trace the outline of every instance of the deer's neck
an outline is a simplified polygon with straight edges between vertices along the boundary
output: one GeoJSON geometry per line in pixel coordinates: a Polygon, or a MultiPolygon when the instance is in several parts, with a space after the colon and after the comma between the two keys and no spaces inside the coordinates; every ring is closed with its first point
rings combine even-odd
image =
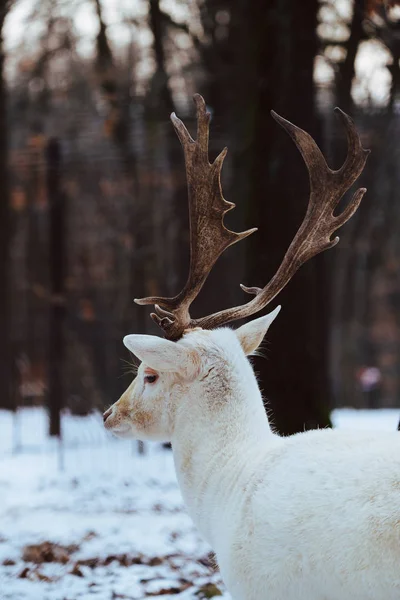
{"type": "Polygon", "coordinates": [[[243,494],[243,487],[247,486],[266,447],[278,437],[271,432],[257,383],[252,372],[253,379],[249,382],[216,380],[210,383],[210,388],[186,400],[177,410],[172,444],[177,475],[180,487],[190,515],[206,539],[214,546],[213,538],[214,524],[228,518],[235,505],[243,494]]]}

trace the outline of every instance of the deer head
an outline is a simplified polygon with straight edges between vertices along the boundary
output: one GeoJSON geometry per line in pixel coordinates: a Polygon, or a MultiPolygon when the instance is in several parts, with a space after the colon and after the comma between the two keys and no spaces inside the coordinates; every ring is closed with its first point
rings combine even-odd
{"type": "Polygon", "coordinates": [[[335,109],[345,126],[348,142],[348,153],[343,166],[336,171],[330,169],[316,143],[310,135],[272,111],[272,116],[291,136],[304,159],[309,173],[310,191],[308,210],[276,273],[264,288],[241,286],[244,292],[255,297],[241,306],[229,308],[201,318],[193,319],[190,315],[190,306],[199,293],[213,265],[225,249],[257,230],[251,229],[242,233],[235,233],[224,227],[223,216],[235,206],[224,199],[221,187],[220,176],[226,149],[210,164],[208,158],[209,116],[202,96],[194,95],[197,114],[197,139],[193,140],[183,123],[172,113],[171,119],[184,151],[188,186],[190,226],[190,268],[187,281],[181,292],[173,298],[151,297],[134,300],[141,305],[153,304],[155,308],[152,318],[162,329],[166,339],[141,335],[131,335],[124,338],[125,346],[142,361],[136,378],[117,403],[104,414],[105,425],[118,435],[148,439],[169,439],[172,433],[175,413],[183,398],[192,395],[202,398],[208,395],[211,381],[214,397],[222,379],[226,388],[230,387],[229,378],[234,376],[232,365],[238,370],[238,356],[244,373],[248,367],[245,357],[256,349],[279,310],[242,326],[235,332],[220,327],[230,322],[248,317],[260,311],[278,295],[301,265],[317,254],[336,245],[340,238],[330,238],[356,211],[366,190],[362,188],[356,191],[344,210],[338,215],[333,214],[341,198],[362,173],[369,151],[363,149],[354,124],[350,118],[339,109],[335,109]]]}
{"type": "Polygon", "coordinates": [[[234,398],[240,388],[244,390],[244,395],[256,384],[250,365],[244,358],[253,353],[260,344],[270,325],[280,310],[279,306],[268,315],[249,322],[235,331],[228,328],[209,330],[196,329],[188,331],[176,342],[149,335],[129,335],[124,338],[124,344],[141,362],[135,379],[117,402],[104,413],[105,426],[118,436],[146,440],[171,441],[174,430],[176,415],[180,411],[194,417],[194,408],[214,412],[221,408],[221,398],[226,405],[226,397],[234,398]]]}

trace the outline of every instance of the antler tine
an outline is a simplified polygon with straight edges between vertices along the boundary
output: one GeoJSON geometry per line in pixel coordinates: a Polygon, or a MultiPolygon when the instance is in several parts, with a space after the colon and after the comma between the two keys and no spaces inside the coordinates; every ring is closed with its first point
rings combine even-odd
{"type": "Polygon", "coordinates": [[[190,318],[189,309],[191,304],[200,291],[211,269],[222,252],[231,245],[245,238],[257,229],[253,229],[240,233],[235,233],[227,229],[223,223],[224,215],[235,206],[223,198],[220,179],[223,162],[227,152],[226,147],[211,165],[208,161],[208,147],[210,115],[207,111],[204,100],[198,93],[194,97],[197,116],[197,139],[193,140],[187,129],[180,119],[173,112],[171,119],[184,151],[189,200],[190,242],[190,268],[187,281],[181,292],[173,298],[155,297],[136,299],[135,302],[142,305],[155,304],[155,312],[151,314],[152,318],[163,330],[166,337],[173,340],[178,339],[187,328],[193,327],[194,321],[190,318]]]}
{"type": "MultiPolygon", "coordinates": [[[[211,114],[206,111],[206,104],[202,96],[198,94],[195,94],[193,99],[196,106],[197,118],[197,140],[202,150],[207,157],[208,162],[209,131],[210,118],[211,114]]],[[[227,151],[226,147],[223,151],[225,156],[227,151]]]]}
{"type": "Polygon", "coordinates": [[[361,188],[355,192],[350,202],[340,215],[334,216],[333,212],[342,197],[360,175],[364,167],[370,150],[363,150],[355,125],[348,115],[337,109],[336,110],[345,126],[348,140],[348,152],[345,162],[339,170],[334,171],[329,168],[318,146],[310,135],[272,111],[272,116],[291,136],[300,152],[308,169],[310,182],[310,195],[307,213],[282,262],[276,273],[264,288],[241,286],[244,291],[256,297],[244,305],[224,310],[193,322],[193,326],[209,329],[220,326],[229,322],[250,316],[264,308],[283,288],[302,264],[317,254],[336,245],[339,240],[338,236],[331,240],[331,235],[349,219],[357,209],[366,190],[361,188]]]}
{"type": "Polygon", "coordinates": [[[343,112],[339,107],[335,107],[334,111],[337,116],[342,122],[345,127],[348,145],[348,152],[344,163],[340,169],[337,172],[341,174],[346,189],[350,188],[347,182],[347,177],[352,177],[352,173],[359,173],[351,180],[354,182],[362,171],[364,167],[366,159],[371,151],[362,148],[361,141],[353,121],[350,116],[343,112]]]}

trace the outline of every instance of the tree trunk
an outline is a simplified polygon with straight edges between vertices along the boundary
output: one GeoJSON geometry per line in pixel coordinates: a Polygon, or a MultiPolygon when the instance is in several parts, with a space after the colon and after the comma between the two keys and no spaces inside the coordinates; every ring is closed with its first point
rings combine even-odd
{"type": "Polygon", "coordinates": [[[157,111],[161,105],[165,111],[174,112],[174,105],[172,95],[170,90],[169,81],[166,65],[166,59],[164,47],[164,30],[162,13],[159,0],[149,0],[149,23],[153,36],[153,47],[156,64],[156,70],[152,77],[151,85],[150,98],[151,109],[157,111]]]}
{"type": "Polygon", "coordinates": [[[9,292],[9,249],[11,237],[10,227],[11,223],[9,200],[8,157],[7,114],[6,86],[4,76],[4,64],[5,60],[3,34],[3,26],[9,3],[2,1],[0,5],[0,178],[1,184],[0,207],[0,285],[1,289],[0,298],[0,395],[1,399],[0,406],[8,408],[13,408],[12,379],[12,369],[13,359],[12,355],[11,334],[9,327],[10,319],[9,292]]]}
{"type": "Polygon", "coordinates": [[[346,51],[346,56],[340,67],[336,84],[336,92],[338,103],[342,110],[351,114],[353,109],[352,90],[352,84],[355,74],[355,61],[360,43],[364,37],[363,22],[365,14],[366,4],[366,0],[355,0],[353,4],[353,14],[350,26],[350,36],[345,45],[346,51]]]}
{"type": "MultiPolygon", "coordinates": [[[[238,100],[233,121],[238,132],[238,143],[234,146],[237,202],[247,202],[248,226],[258,226],[260,231],[249,238],[245,285],[263,287],[276,270],[306,211],[308,195],[307,170],[291,141],[270,116],[269,110],[273,109],[314,135],[318,133],[314,102],[313,67],[317,49],[316,32],[318,1],[312,0],[306,4],[293,0],[272,0],[267,4],[259,0],[241,2],[239,19],[238,68],[234,95],[238,100]]],[[[278,432],[285,435],[329,424],[328,341],[328,283],[325,276],[327,257],[320,256],[301,268],[278,299],[283,306],[282,313],[268,335],[268,358],[255,361],[261,387],[265,391],[272,422],[278,432]]]]}
{"type": "Polygon", "coordinates": [[[53,139],[48,142],[47,153],[47,181],[50,210],[50,232],[49,241],[51,302],[50,304],[49,343],[49,362],[48,401],[50,420],[50,436],[61,436],[61,411],[64,405],[63,365],[64,353],[64,343],[63,330],[65,314],[65,300],[64,296],[65,274],[65,214],[64,199],[60,187],[61,150],[58,140],[53,139]]]}

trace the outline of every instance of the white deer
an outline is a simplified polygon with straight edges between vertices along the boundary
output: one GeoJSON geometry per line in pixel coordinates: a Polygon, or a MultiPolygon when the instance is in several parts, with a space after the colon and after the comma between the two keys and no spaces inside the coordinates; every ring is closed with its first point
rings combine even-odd
{"type": "Polygon", "coordinates": [[[220,325],[255,313],[271,301],[305,260],[338,242],[329,236],[354,213],[365,190],[358,190],[340,216],[332,213],[342,195],[358,177],[367,159],[352,121],[340,112],[348,133],[349,151],[342,169],[330,171],[312,137],[277,115],[273,115],[294,139],[309,169],[311,190],[308,212],[276,275],[264,289],[243,288],[256,297],[246,304],[196,320],[190,318],[189,308],[217,257],[229,245],[251,233],[233,234],[222,225],[223,214],[231,207],[223,198],[219,181],[224,152],[211,166],[208,161],[208,117],[202,97],[195,96],[198,120],[198,140],[192,140],[183,124],[173,114],[172,119],[184,149],[188,179],[191,233],[191,268],[187,284],[176,298],[146,298],[137,302],[157,305],[153,317],[163,329],[167,339],[146,335],[128,335],[123,340],[128,349],[142,361],[136,378],[121,398],[104,414],[105,426],[120,437],[171,441],[179,485],[188,510],[197,527],[214,550],[225,583],[234,600],[400,600],[400,433],[351,433],[329,429],[305,432],[282,439],[270,429],[257,382],[248,358],[257,349],[280,308],[235,330],[220,325]]]}

